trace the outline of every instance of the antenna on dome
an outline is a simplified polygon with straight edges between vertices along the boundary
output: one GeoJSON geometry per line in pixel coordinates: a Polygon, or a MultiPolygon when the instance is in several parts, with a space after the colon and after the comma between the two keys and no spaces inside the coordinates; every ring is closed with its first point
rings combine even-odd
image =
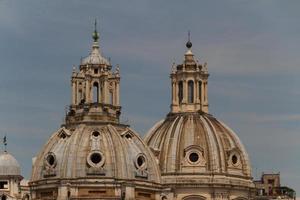
{"type": "Polygon", "coordinates": [[[189,50],[192,46],[192,43],[190,39],[190,29],[188,32],[188,43],[187,41],[186,46],[189,50]]]}
{"type": "Polygon", "coordinates": [[[95,19],[94,26],[94,31],[92,35],[94,42],[98,42],[99,36],[97,29],[97,19],[95,19]]]}
{"type": "Polygon", "coordinates": [[[4,152],[7,152],[7,138],[6,134],[3,138],[4,150],[4,152]]]}

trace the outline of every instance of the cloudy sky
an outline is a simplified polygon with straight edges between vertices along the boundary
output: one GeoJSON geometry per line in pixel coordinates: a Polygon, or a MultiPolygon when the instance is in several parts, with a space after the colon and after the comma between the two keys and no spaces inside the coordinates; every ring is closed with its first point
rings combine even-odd
{"type": "Polygon", "coordinates": [[[201,62],[208,62],[208,69],[210,73],[209,86],[210,113],[225,122],[236,131],[246,147],[251,158],[254,177],[258,177],[262,172],[281,172],[282,183],[300,191],[300,77],[300,1],[265,0],[187,1],[145,1],[141,0],[121,1],[78,0],[68,1],[50,0],[23,1],[11,0],[0,0],[0,137],[7,133],[8,141],[8,149],[20,162],[24,176],[29,179],[31,168],[31,158],[35,156],[50,136],[61,125],[65,112],[65,106],[70,103],[70,77],[73,65],[78,65],[81,57],[88,55],[92,43],[91,36],[94,18],[98,19],[101,47],[105,56],[110,57],[113,64],[120,64],[122,79],[121,85],[122,121],[129,123],[142,135],[157,121],[164,117],[169,112],[170,96],[170,84],[169,75],[173,61],[182,62],[188,30],[190,30],[194,53],[201,62]]]}

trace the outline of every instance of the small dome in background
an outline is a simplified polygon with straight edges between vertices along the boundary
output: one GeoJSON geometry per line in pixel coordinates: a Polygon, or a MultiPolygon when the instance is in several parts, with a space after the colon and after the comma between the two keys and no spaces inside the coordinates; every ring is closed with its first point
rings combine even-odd
{"type": "Polygon", "coordinates": [[[4,152],[0,154],[0,175],[4,176],[11,175],[20,175],[21,173],[20,166],[18,162],[12,155],[7,152],[4,152]]]}

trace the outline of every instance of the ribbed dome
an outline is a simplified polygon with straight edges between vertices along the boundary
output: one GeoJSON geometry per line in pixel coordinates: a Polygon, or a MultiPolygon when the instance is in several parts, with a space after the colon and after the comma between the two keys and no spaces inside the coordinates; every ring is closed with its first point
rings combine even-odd
{"type": "Polygon", "coordinates": [[[10,154],[6,152],[4,152],[0,154],[0,174],[1,176],[14,175],[20,176],[20,166],[17,160],[10,154]]]}
{"type": "Polygon", "coordinates": [[[159,122],[150,130],[146,136],[145,141],[156,153],[163,177],[169,176],[168,182],[176,181],[177,177],[181,175],[189,175],[189,179],[184,181],[191,182],[200,179],[204,182],[212,180],[206,179],[202,176],[208,177],[214,175],[220,175],[230,177],[239,177],[247,180],[251,179],[251,169],[247,153],[243,145],[235,133],[226,125],[209,114],[197,112],[187,113],[169,114],[166,119],[159,122]]]}
{"type": "Polygon", "coordinates": [[[82,58],[81,65],[91,64],[98,65],[110,65],[109,61],[101,55],[101,53],[99,49],[98,43],[96,41],[93,45],[92,50],[89,56],[85,57],[83,60],[82,58]]]}
{"type": "Polygon", "coordinates": [[[78,179],[83,178],[97,178],[106,179],[110,178],[117,179],[124,179],[148,181],[160,183],[160,173],[154,157],[143,141],[134,131],[123,125],[93,125],[79,124],[74,130],[63,128],[54,133],[40,152],[34,164],[31,181],[54,178],[67,179],[74,178],[78,179]]]}

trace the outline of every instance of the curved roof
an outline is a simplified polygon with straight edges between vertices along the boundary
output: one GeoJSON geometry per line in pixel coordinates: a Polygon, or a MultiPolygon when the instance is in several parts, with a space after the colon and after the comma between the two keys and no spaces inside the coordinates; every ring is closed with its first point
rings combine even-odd
{"type": "Polygon", "coordinates": [[[146,143],[151,147],[156,154],[159,161],[162,176],[183,175],[189,175],[189,180],[193,179],[191,175],[203,175],[210,176],[213,174],[237,177],[243,177],[248,180],[251,179],[251,169],[248,155],[243,145],[235,133],[227,126],[222,122],[218,120],[211,115],[198,112],[188,113],[169,114],[166,119],[159,122],[151,129],[149,131],[145,138],[146,143]]]}
{"type": "Polygon", "coordinates": [[[160,174],[159,169],[156,163],[156,159],[140,137],[131,129],[125,126],[114,126],[109,124],[105,125],[92,125],[80,124],[73,130],[65,128],[64,127],[55,132],[41,150],[33,166],[31,181],[35,181],[54,178],[66,179],[73,178],[105,178],[139,180],[160,183],[160,174]],[[139,156],[143,156],[138,160],[139,156]]]}
{"type": "Polygon", "coordinates": [[[95,43],[93,44],[91,53],[86,57],[82,59],[81,64],[82,65],[90,64],[97,65],[110,65],[109,61],[101,55],[101,54],[98,43],[97,42],[93,42],[95,43]]]}
{"type": "Polygon", "coordinates": [[[15,175],[19,176],[21,173],[20,166],[18,162],[12,155],[7,152],[4,152],[0,154],[0,175],[2,176],[11,175],[15,175]]]}

